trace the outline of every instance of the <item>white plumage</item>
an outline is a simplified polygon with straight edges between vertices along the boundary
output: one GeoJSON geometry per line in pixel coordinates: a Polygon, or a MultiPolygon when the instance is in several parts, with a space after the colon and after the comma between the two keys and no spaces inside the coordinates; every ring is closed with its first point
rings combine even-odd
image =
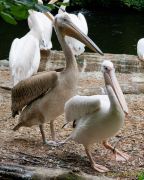
{"type": "Polygon", "coordinates": [[[66,102],[65,107],[65,123],[68,123],[72,121],[80,119],[80,118],[97,111],[97,109],[98,111],[101,105],[99,100],[98,102],[99,98],[100,97],[101,97],[103,101],[101,102],[104,104],[108,102],[104,101],[108,99],[107,96],[100,96],[96,95],[92,96],[82,96],[76,95],[66,102]]]}
{"type": "Polygon", "coordinates": [[[144,38],[142,38],[138,41],[137,46],[137,54],[140,60],[144,60],[144,38]]]}
{"type": "MultiPolygon", "coordinates": [[[[41,35],[40,40],[40,49],[42,49],[47,50],[52,48],[52,44],[51,40],[52,34],[52,21],[45,16],[46,15],[40,12],[36,12],[35,10],[34,14],[35,12],[35,18],[37,18],[37,22],[38,22],[37,26],[41,28],[40,37],[41,35]]],[[[28,25],[30,29],[30,31],[33,27],[33,23],[34,23],[31,19],[29,15],[28,20],[28,25]]]]}
{"type": "Polygon", "coordinates": [[[42,0],[38,0],[38,4],[43,4],[43,1],[42,0]]]}
{"type": "MultiPolygon", "coordinates": [[[[113,65],[110,61],[104,61],[102,65],[102,71],[104,74],[105,84],[107,91],[107,95],[82,96],[75,96],[66,102],[64,110],[65,114],[65,122],[67,123],[71,121],[75,121],[75,128],[69,137],[65,141],[61,142],[62,144],[66,142],[71,139],[79,143],[84,145],[87,154],[91,162],[93,168],[98,171],[102,172],[109,171],[106,167],[96,164],[95,164],[89,151],[89,147],[96,142],[102,142],[105,147],[114,151],[113,147],[108,144],[107,141],[108,138],[114,136],[123,125],[124,123],[125,113],[128,113],[128,109],[124,97],[117,80],[115,76],[115,71],[113,65]]],[[[128,156],[117,150],[114,150],[118,158],[123,160],[128,159],[128,156]]]]}
{"type": "MultiPolygon", "coordinates": [[[[73,14],[69,13],[68,14],[72,22],[86,35],[88,34],[88,27],[87,22],[83,14],[82,13],[78,13],[78,15],[73,14]]],[[[74,38],[70,37],[66,37],[66,41],[71,48],[74,55],[78,56],[78,55],[82,54],[85,50],[85,45],[79,41],[74,38]]],[[[58,13],[58,14],[62,14],[63,12],[64,10],[65,12],[66,6],[62,5],[61,5],[59,10],[58,13]]],[[[58,0],[52,0],[48,3],[51,4],[52,4],[56,2],[58,0]]],[[[64,0],[63,3],[69,3],[69,0],[64,0]]]]}
{"type": "MultiPolygon", "coordinates": [[[[72,22],[86,35],[88,34],[88,26],[85,18],[83,14],[82,13],[78,13],[78,15],[73,14],[69,13],[69,17],[70,17],[72,22]]],[[[72,50],[74,55],[78,56],[78,55],[82,54],[85,50],[85,45],[79,41],[71,37],[66,37],[66,42],[68,43],[72,50]]],[[[65,6],[61,6],[61,7],[58,12],[59,13],[63,13],[63,11],[61,9],[65,10],[66,7],[65,6]]],[[[64,0],[63,3],[67,3],[70,1],[68,0],[64,0]]]]}
{"type": "Polygon", "coordinates": [[[67,121],[72,120],[76,120],[76,127],[73,131],[70,137],[79,143],[85,145],[83,146],[88,146],[96,142],[100,142],[116,134],[119,129],[123,126],[124,120],[124,113],[120,112],[121,113],[122,113],[119,117],[119,112],[109,113],[110,107],[110,103],[109,99],[107,95],[98,95],[93,96],[89,96],[91,97],[85,96],[81,96],[72,98],[69,102],[69,104],[66,103],[65,110],[65,114],[66,119],[68,117],[67,121]],[[117,113],[114,118],[113,117],[115,113],[117,113]]]}
{"type": "Polygon", "coordinates": [[[32,23],[33,21],[33,26],[29,32],[23,37],[19,39],[19,38],[14,39],[11,46],[9,56],[9,64],[12,78],[14,87],[19,81],[20,81],[29,77],[36,73],[38,69],[40,61],[40,52],[39,43],[41,36],[42,27],[38,26],[39,23],[36,17],[35,16],[36,11],[29,10],[30,15],[29,18],[32,23]]]}
{"type": "MultiPolygon", "coordinates": [[[[55,140],[54,121],[57,117],[63,113],[64,107],[65,102],[75,94],[78,77],[78,69],[77,65],[76,60],[70,48],[65,40],[65,35],[74,37],[78,39],[84,43],[95,52],[99,52],[102,56],[103,54],[101,51],[92,40],[79,31],[79,30],[71,21],[66,12],[62,14],[58,14],[54,19],[52,15],[48,16],[53,20],[56,33],[65,55],[66,62],[66,66],[62,72],[58,72],[54,71],[41,73],[20,82],[12,89],[12,104],[11,108],[13,117],[21,111],[19,118],[19,122],[14,128],[14,130],[18,130],[22,126],[30,127],[34,125],[39,125],[42,137],[44,143],[50,143],[46,141],[45,134],[43,130],[43,124],[46,122],[50,122],[50,127],[53,140],[55,140]]],[[[56,144],[52,141],[51,144],[56,144]]]]}
{"type": "MultiPolygon", "coordinates": [[[[87,23],[84,16],[80,13],[78,13],[78,15],[73,14],[69,14],[69,18],[70,17],[72,22],[86,35],[88,34],[88,30],[87,23]]],[[[82,54],[85,50],[85,45],[79,41],[74,38],[70,37],[66,37],[66,42],[68,43],[72,50],[74,55],[78,56],[78,55],[82,54]]]]}

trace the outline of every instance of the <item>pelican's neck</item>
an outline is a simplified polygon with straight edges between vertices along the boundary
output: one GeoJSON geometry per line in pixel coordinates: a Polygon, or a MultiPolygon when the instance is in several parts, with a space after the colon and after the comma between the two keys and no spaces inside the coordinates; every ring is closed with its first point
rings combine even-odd
{"type": "Polygon", "coordinates": [[[117,98],[111,86],[110,85],[106,85],[106,88],[107,92],[110,102],[110,110],[113,111],[122,111],[123,113],[123,111],[117,98]]]}
{"type": "Polygon", "coordinates": [[[29,32],[29,34],[33,36],[39,40],[40,42],[41,38],[41,35],[37,29],[36,31],[33,27],[29,32]]]}
{"type": "MultiPolygon", "coordinates": [[[[62,5],[61,5],[59,10],[58,13],[60,14],[64,12],[60,9],[63,9],[65,11],[66,10],[66,6],[62,5]]],[[[63,3],[69,3],[69,0],[63,0],[63,3]]]]}
{"type": "Polygon", "coordinates": [[[68,72],[72,70],[73,72],[73,73],[77,74],[78,70],[77,63],[74,55],[71,49],[67,43],[66,42],[64,36],[62,36],[58,28],[56,28],[56,31],[58,39],[60,43],[65,56],[66,64],[65,72],[69,71],[68,72]]]}

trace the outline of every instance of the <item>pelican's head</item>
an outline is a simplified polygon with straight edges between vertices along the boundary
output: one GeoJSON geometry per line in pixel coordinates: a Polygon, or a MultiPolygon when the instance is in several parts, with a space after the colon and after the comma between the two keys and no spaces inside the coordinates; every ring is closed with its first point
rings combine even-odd
{"type": "Polygon", "coordinates": [[[110,85],[114,91],[117,98],[123,110],[127,115],[128,113],[128,109],[127,104],[125,100],[125,98],[119,84],[115,75],[115,69],[112,62],[107,60],[105,60],[102,64],[102,71],[104,75],[105,83],[106,85],[110,85]]]}
{"type": "Polygon", "coordinates": [[[102,66],[102,72],[115,71],[114,67],[112,62],[108,60],[104,60],[106,61],[103,61],[102,66]]]}
{"type": "Polygon", "coordinates": [[[56,15],[54,21],[54,25],[57,33],[57,30],[60,31],[60,32],[63,37],[68,36],[72,37],[80,41],[88,47],[95,52],[97,52],[102,55],[104,54],[102,52],[95,43],[87,36],[75,25],[72,22],[68,14],[69,13],[64,12],[63,14],[58,14],[56,15]]]}

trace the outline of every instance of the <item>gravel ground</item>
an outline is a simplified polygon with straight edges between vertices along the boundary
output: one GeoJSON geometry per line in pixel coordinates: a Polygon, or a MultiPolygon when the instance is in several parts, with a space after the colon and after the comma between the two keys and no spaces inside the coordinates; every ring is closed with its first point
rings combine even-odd
{"type": "MultiPolygon", "coordinates": [[[[5,163],[17,163],[23,165],[27,165],[49,167],[66,167],[66,168],[79,170],[89,174],[98,175],[102,175],[99,173],[94,171],[91,167],[89,161],[86,156],[83,146],[72,142],[60,147],[52,147],[45,145],[43,145],[38,127],[35,126],[31,128],[22,128],[16,132],[13,132],[12,129],[17,123],[17,118],[15,119],[11,118],[10,101],[11,96],[10,91],[6,90],[0,88],[0,145],[0,162],[5,163]]],[[[117,179],[136,179],[137,174],[143,170],[144,172],[144,103],[144,94],[127,94],[125,96],[128,103],[129,109],[129,114],[126,118],[125,125],[122,129],[117,135],[117,136],[110,139],[111,144],[115,145],[117,142],[117,148],[125,152],[131,156],[130,160],[127,162],[117,162],[113,159],[111,157],[112,154],[101,145],[96,143],[92,148],[92,152],[96,162],[103,165],[107,166],[111,171],[105,174],[108,177],[120,177],[117,179]]],[[[83,94],[88,94],[88,91],[93,88],[97,84],[101,86],[103,85],[103,81],[101,79],[101,75],[97,75],[97,77],[86,74],[81,77],[79,85],[79,91],[83,94]]],[[[63,123],[63,115],[62,115],[56,119],[55,124],[57,139],[60,140],[64,139],[70,134],[72,130],[71,126],[61,130],[63,123]]],[[[10,80],[9,71],[5,70],[0,70],[0,85],[5,86],[10,86],[10,80]]],[[[118,74],[118,79],[121,80],[125,79],[128,82],[131,78],[129,74],[118,74]]],[[[46,137],[50,140],[49,122],[45,126],[46,137]]]]}

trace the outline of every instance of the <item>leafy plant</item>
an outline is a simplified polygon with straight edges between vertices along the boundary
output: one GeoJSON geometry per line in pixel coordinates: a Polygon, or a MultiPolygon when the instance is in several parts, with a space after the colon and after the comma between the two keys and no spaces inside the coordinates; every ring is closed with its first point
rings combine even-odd
{"type": "Polygon", "coordinates": [[[7,22],[11,24],[15,25],[17,24],[17,20],[23,20],[27,18],[28,14],[28,9],[33,9],[39,11],[45,12],[46,11],[50,11],[55,8],[53,5],[48,5],[38,4],[38,1],[36,0],[0,0],[0,16],[7,22]]]}
{"type": "Polygon", "coordinates": [[[144,8],[144,0],[121,0],[123,3],[129,7],[136,8],[134,9],[139,9],[139,10],[143,8],[144,8]]]}

